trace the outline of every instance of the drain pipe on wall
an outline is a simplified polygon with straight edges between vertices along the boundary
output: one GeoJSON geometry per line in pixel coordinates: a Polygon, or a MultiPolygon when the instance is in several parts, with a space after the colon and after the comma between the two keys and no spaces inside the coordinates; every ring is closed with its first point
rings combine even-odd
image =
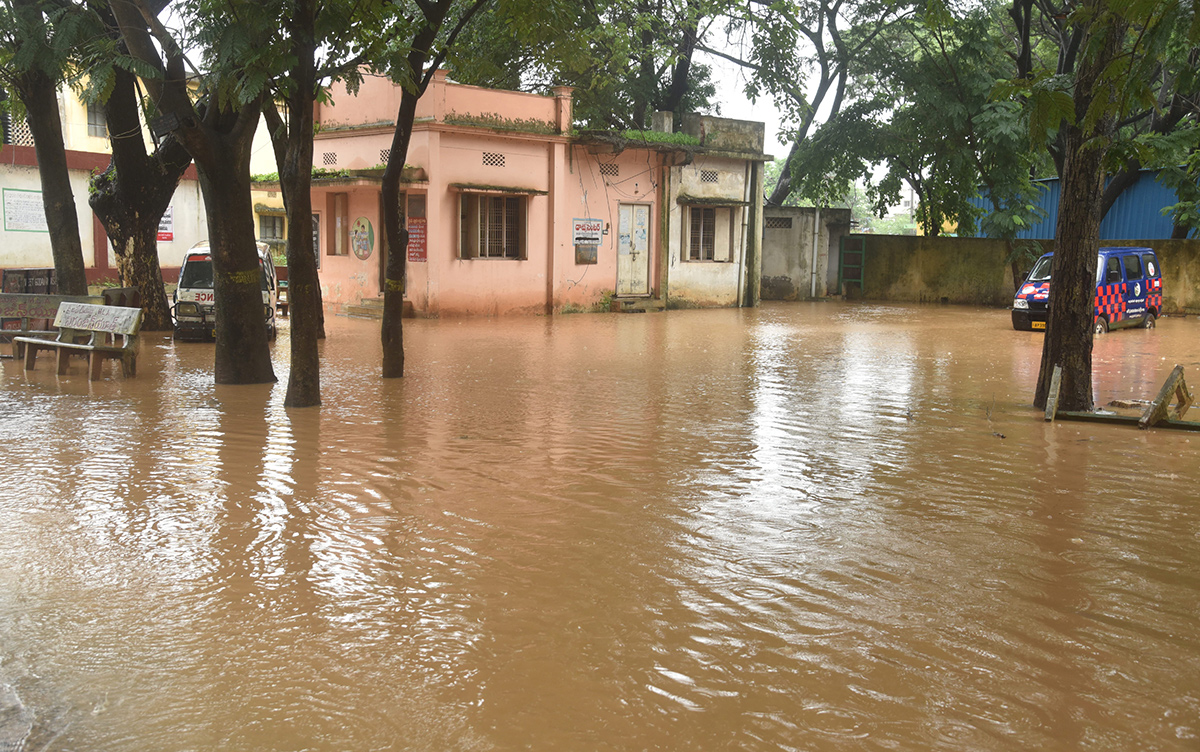
{"type": "Polygon", "coordinates": [[[745,289],[748,272],[746,268],[749,237],[748,217],[749,209],[748,205],[750,196],[753,189],[751,183],[751,163],[747,162],[744,169],[744,186],[743,197],[748,204],[742,208],[741,214],[742,218],[741,238],[737,279],[737,286],[736,307],[745,307],[745,289]]]}
{"type": "Polygon", "coordinates": [[[820,211],[820,207],[816,206],[813,225],[810,273],[810,299],[816,299],[817,281],[817,254],[819,243],[820,211]]]}

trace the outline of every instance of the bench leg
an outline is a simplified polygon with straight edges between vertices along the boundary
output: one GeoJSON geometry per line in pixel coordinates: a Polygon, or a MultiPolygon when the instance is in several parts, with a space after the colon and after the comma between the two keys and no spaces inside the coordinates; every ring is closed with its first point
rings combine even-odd
{"type": "Polygon", "coordinates": [[[122,355],[121,359],[123,376],[128,377],[132,377],[136,375],[136,355],[132,353],[129,353],[122,355]]]}
{"type": "Polygon", "coordinates": [[[68,369],[68,364],[69,350],[65,348],[57,348],[57,375],[65,375],[68,369]]]}
{"type": "Polygon", "coordinates": [[[89,381],[96,381],[100,379],[103,364],[105,359],[101,353],[97,351],[92,351],[88,353],[89,381]]]}
{"type": "Polygon", "coordinates": [[[24,366],[26,371],[34,370],[37,348],[35,345],[28,345],[25,347],[24,360],[24,366]]]}

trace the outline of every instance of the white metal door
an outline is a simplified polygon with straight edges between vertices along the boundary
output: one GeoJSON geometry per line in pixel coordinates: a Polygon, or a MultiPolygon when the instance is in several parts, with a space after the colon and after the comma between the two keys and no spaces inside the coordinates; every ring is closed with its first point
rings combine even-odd
{"type": "Polygon", "coordinates": [[[648,295],[650,290],[649,283],[649,227],[650,207],[646,205],[630,204],[620,204],[619,208],[618,257],[616,291],[617,295],[648,295]]]}

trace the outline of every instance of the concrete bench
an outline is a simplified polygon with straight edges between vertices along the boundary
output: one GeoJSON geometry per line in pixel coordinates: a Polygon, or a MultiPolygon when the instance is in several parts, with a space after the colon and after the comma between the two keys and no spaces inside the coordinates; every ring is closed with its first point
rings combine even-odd
{"type": "Polygon", "coordinates": [[[136,345],[143,314],[141,309],[65,302],[59,306],[54,324],[59,329],[57,338],[53,340],[29,337],[16,337],[13,342],[20,341],[25,347],[24,362],[26,370],[34,370],[37,353],[42,350],[57,350],[57,374],[66,374],[69,355],[87,355],[89,380],[98,380],[103,362],[108,359],[120,359],[124,376],[134,376],[136,372],[136,345]]]}
{"type": "MultiPolygon", "coordinates": [[[[58,332],[42,328],[34,328],[38,322],[54,320],[60,304],[66,302],[96,304],[104,302],[102,297],[14,293],[0,293],[0,319],[14,319],[20,327],[15,329],[0,329],[0,338],[11,340],[15,337],[54,338],[58,332]]],[[[24,356],[24,345],[13,340],[13,356],[19,360],[24,356]]]]}

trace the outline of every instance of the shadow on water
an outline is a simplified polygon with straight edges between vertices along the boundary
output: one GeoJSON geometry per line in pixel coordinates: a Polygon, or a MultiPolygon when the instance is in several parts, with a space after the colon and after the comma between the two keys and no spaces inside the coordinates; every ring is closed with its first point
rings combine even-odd
{"type": "MultiPolygon", "coordinates": [[[[1200,648],[1195,449],[1189,434],[1042,421],[1029,404],[1040,358],[1041,336],[1011,331],[1004,311],[935,306],[788,304],[763,309],[406,322],[409,373],[403,380],[380,380],[378,325],[331,317],[322,351],[323,407],[286,410],[287,330],[273,346],[278,385],[213,386],[212,346],[147,336],[135,379],[0,365],[0,649],[0,744],[22,749],[817,749],[1190,748],[1200,733],[1200,648]]],[[[1200,374],[1200,322],[1166,318],[1156,330],[1111,333],[1095,343],[1097,402],[1150,396],[1176,361],[1200,374]]]]}

